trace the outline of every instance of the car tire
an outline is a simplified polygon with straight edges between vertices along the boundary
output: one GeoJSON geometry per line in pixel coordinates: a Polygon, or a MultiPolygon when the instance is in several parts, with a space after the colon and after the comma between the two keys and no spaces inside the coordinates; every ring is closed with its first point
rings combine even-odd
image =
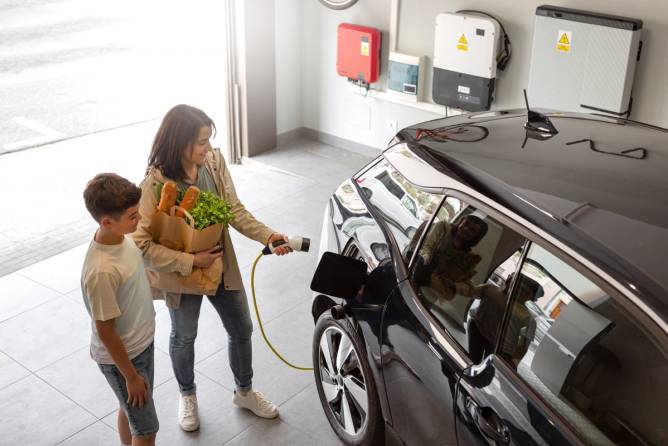
{"type": "Polygon", "coordinates": [[[316,386],[323,409],[330,424],[337,435],[347,446],[367,446],[384,444],[384,424],[374,380],[366,356],[366,349],[347,319],[334,320],[329,311],[325,311],[319,318],[316,324],[313,341],[313,361],[316,386]]]}

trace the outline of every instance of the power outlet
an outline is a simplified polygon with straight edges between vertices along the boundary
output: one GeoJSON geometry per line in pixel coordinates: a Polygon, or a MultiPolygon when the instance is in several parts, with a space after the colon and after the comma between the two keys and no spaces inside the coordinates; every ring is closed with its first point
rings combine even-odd
{"type": "Polygon", "coordinates": [[[398,131],[398,121],[396,120],[388,120],[387,123],[387,129],[395,133],[398,131]]]}

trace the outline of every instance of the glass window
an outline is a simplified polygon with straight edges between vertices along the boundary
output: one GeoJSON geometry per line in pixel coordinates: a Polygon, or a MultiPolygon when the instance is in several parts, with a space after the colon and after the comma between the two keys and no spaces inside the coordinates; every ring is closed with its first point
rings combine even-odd
{"type": "Polygon", "coordinates": [[[442,199],[443,195],[430,193],[420,189],[408,181],[384,159],[365,172],[356,179],[358,185],[375,210],[384,220],[403,254],[406,261],[410,259],[411,254],[410,247],[415,245],[428,221],[442,199]]]}
{"type": "Polygon", "coordinates": [[[493,351],[508,299],[507,294],[507,279],[515,271],[525,239],[479,210],[449,196],[438,211],[414,260],[411,271],[411,282],[421,302],[450,335],[466,350],[473,361],[477,362],[493,351]]]}
{"type": "Polygon", "coordinates": [[[660,345],[637,321],[603,290],[571,267],[539,246],[532,244],[513,290],[509,320],[504,332],[501,355],[525,381],[585,438],[587,444],[633,445],[668,444],[668,359],[660,345]]]}

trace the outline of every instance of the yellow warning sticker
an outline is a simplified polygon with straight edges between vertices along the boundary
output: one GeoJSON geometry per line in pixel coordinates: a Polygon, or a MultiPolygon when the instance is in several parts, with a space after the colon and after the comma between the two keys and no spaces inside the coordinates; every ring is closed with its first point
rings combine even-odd
{"type": "Polygon", "coordinates": [[[369,42],[367,41],[362,41],[361,44],[361,55],[364,56],[369,56],[369,42]]]}
{"type": "Polygon", "coordinates": [[[572,32],[570,31],[559,30],[558,35],[558,40],[556,46],[557,51],[562,52],[570,52],[572,44],[572,32]]]}
{"type": "Polygon", "coordinates": [[[466,37],[465,33],[461,33],[457,43],[457,49],[461,51],[468,51],[468,41],[466,37]]]}

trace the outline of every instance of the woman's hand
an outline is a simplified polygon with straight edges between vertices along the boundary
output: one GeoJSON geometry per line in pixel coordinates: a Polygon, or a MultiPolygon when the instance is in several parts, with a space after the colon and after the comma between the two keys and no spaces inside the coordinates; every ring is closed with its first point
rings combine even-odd
{"type": "Polygon", "coordinates": [[[276,241],[282,240],[285,241],[286,245],[282,245],[278,247],[274,250],[274,254],[281,256],[289,253],[293,251],[287,244],[288,243],[288,239],[287,235],[277,233],[273,233],[269,238],[267,245],[268,245],[276,241]]]}
{"type": "Polygon", "coordinates": [[[198,252],[194,254],[193,266],[200,268],[207,268],[218,258],[222,258],[223,252],[221,248],[217,246],[209,250],[198,252]]]}

